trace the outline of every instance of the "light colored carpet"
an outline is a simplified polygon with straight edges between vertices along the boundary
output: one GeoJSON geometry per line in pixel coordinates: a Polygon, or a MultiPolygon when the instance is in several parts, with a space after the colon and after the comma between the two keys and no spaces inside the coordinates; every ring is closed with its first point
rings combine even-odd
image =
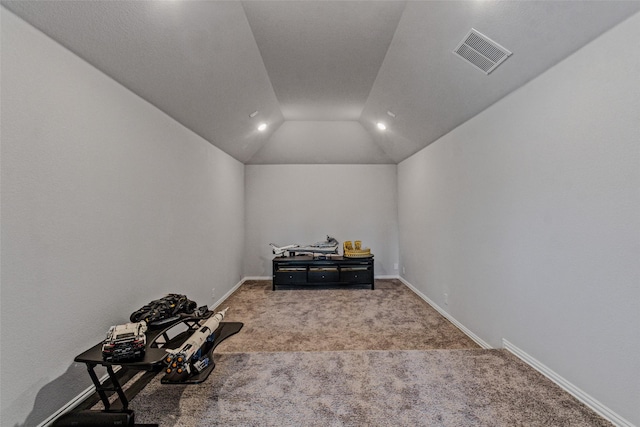
{"type": "Polygon", "coordinates": [[[398,280],[376,280],[375,289],[333,289],[271,290],[271,281],[247,281],[223,303],[219,308],[230,307],[225,320],[243,322],[244,326],[241,332],[217,346],[216,353],[234,352],[321,351],[354,350],[449,349],[479,348],[479,346],[398,280]]]}
{"type": "Polygon", "coordinates": [[[159,423],[161,427],[176,426],[453,426],[602,426],[610,425],[505,350],[450,350],[406,351],[362,351],[250,353],[224,354],[216,356],[217,367],[207,381],[199,385],[161,385],[158,378],[144,389],[131,403],[139,423],[159,423]]]}
{"type": "Polygon", "coordinates": [[[225,320],[244,322],[244,328],[217,347],[214,354],[216,366],[207,381],[198,385],[161,385],[159,374],[130,403],[138,423],[157,423],[161,426],[407,426],[604,426],[608,423],[543,376],[505,350],[483,350],[398,280],[376,281],[376,289],[312,289],[271,291],[271,281],[247,281],[220,306],[230,308],[225,320]]]}

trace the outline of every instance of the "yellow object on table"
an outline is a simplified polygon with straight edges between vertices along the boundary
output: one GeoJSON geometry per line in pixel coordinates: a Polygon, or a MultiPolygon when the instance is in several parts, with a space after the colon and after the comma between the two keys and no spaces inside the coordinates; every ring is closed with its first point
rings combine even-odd
{"type": "Polygon", "coordinates": [[[347,257],[357,258],[370,257],[371,253],[369,248],[362,249],[362,245],[360,240],[355,240],[355,249],[353,246],[351,241],[344,241],[343,248],[344,256],[347,257]]]}

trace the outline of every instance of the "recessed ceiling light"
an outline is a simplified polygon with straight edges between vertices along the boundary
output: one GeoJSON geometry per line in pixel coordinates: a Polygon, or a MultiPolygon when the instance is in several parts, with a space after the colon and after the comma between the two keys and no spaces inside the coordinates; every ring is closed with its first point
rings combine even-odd
{"type": "Polygon", "coordinates": [[[382,131],[386,130],[386,125],[384,123],[380,122],[377,123],[377,128],[382,131]]]}
{"type": "Polygon", "coordinates": [[[258,111],[255,111],[248,116],[251,118],[253,118],[258,115],[258,111]]]}
{"type": "Polygon", "coordinates": [[[264,131],[267,127],[267,124],[266,123],[262,123],[256,128],[260,131],[264,131]]]}
{"type": "Polygon", "coordinates": [[[389,110],[388,112],[387,110],[387,113],[390,117],[395,118],[396,116],[393,112],[389,110]]]}

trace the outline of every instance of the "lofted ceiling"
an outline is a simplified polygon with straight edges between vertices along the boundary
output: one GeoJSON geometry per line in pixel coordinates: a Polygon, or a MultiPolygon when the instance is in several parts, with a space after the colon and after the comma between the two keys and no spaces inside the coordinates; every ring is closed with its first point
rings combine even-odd
{"type": "Polygon", "coordinates": [[[640,1],[231,1],[36,1],[2,1],[2,5],[202,137],[245,164],[371,164],[398,163],[444,135],[639,10],[640,1]],[[452,53],[472,27],[514,53],[489,76],[452,53]],[[376,123],[385,122],[387,130],[377,130],[376,123]],[[256,130],[259,122],[269,125],[264,131],[256,130]]]}

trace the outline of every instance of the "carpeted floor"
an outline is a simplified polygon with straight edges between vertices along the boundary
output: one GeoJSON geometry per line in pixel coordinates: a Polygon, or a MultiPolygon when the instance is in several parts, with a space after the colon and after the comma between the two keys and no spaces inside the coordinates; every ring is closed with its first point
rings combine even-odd
{"type": "Polygon", "coordinates": [[[605,426],[609,424],[505,350],[407,350],[401,351],[366,351],[247,353],[221,354],[216,357],[216,368],[208,380],[201,385],[177,386],[160,385],[159,379],[148,385],[131,403],[139,423],[159,423],[161,427],[177,426],[456,426],[605,426]]]}
{"type": "Polygon", "coordinates": [[[216,353],[233,352],[284,351],[391,350],[412,349],[416,350],[480,348],[479,346],[398,280],[377,280],[375,289],[330,289],[272,290],[270,281],[247,281],[223,303],[219,308],[230,307],[225,320],[243,322],[244,326],[240,333],[220,344],[216,349],[216,353]]]}
{"type": "Polygon", "coordinates": [[[605,426],[610,424],[537,372],[505,350],[483,350],[398,280],[376,281],[376,289],[312,289],[271,291],[271,281],[247,281],[218,308],[230,307],[225,321],[239,321],[246,324],[240,333],[227,339],[215,351],[216,367],[205,383],[197,385],[161,385],[159,374],[130,403],[138,423],[156,423],[163,427],[176,426],[576,426],[605,426]]]}

